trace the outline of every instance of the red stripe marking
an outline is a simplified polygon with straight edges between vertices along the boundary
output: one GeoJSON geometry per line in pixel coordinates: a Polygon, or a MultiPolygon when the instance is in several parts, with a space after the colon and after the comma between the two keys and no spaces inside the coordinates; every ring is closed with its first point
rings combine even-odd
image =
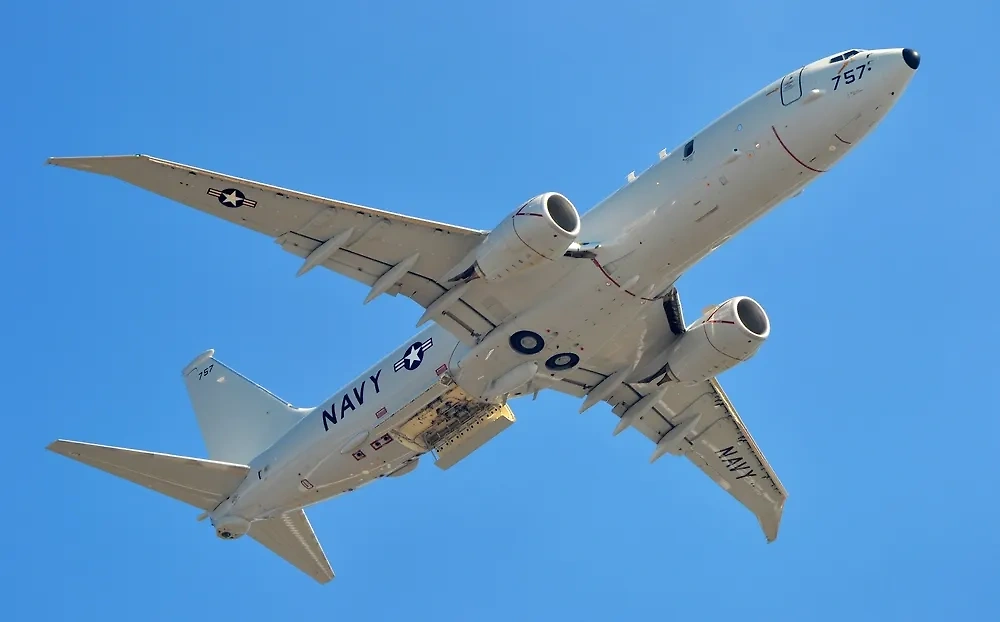
{"type": "MultiPolygon", "coordinates": [[[[592,262],[599,269],[606,279],[616,286],[621,288],[621,285],[610,275],[606,271],[597,259],[593,257],[592,262]]],[[[622,290],[631,296],[640,298],[640,300],[649,301],[655,301],[655,298],[647,298],[639,296],[625,289],[622,290]]]]}
{"type": "Polygon", "coordinates": [[[788,148],[777,133],[776,128],[772,125],[772,129],[775,135],[779,142],[786,152],[791,157],[798,163],[805,168],[811,171],[818,173],[822,173],[826,171],[824,171],[811,167],[803,162],[794,155],[788,148]]]}
{"type": "Polygon", "coordinates": [[[522,211],[525,207],[521,207],[515,214],[516,217],[518,215],[527,216],[544,217],[544,215],[540,213],[526,213],[522,211]]]}
{"type": "Polygon", "coordinates": [[[607,273],[603,267],[596,258],[591,260],[598,268],[607,279],[615,285],[619,287],[621,285],[607,273]]]}
{"type": "MultiPolygon", "coordinates": [[[[735,321],[717,320],[712,319],[715,315],[722,307],[718,306],[703,324],[703,329],[705,324],[710,323],[731,324],[735,324],[735,321]]],[[[706,338],[709,342],[709,344],[721,354],[734,360],[741,360],[733,357],[720,350],[713,344],[708,336],[707,328],[705,331],[706,338]]]]}

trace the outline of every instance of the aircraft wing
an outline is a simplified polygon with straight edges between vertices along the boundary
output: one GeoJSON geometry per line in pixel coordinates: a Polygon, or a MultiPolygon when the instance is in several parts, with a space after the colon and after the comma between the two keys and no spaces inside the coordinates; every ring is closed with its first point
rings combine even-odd
{"type": "MultiPolygon", "coordinates": [[[[656,444],[671,430],[696,413],[701,415],[699,422],[682,439],[683,454],[716,483],[756,515],[768,542],[776,540],[787,493],[717,380],[712,379],[693,386],[672,384],[660,401],[645,415],[633,422],[633,427],[656,444]]],[[[582,397],[587,391],[612,374],[613,369],[603,373],[584,366],[568,374],[563,381],[550,388],[582,397]]],[[[612,407],[612,412],[619,417],[631,406],[658,388],[654,385],[637,385],[622,382],[606,400],[612,407]]]]}
{"type": "MultiPolygon", "coordinates": [[[[72,157],[49,158],[49,164],[113,177],[219,218],[269,236],[285,250],[305,259],[300,274],[320,265],[371,287],[395,266],[417,256],[384,292],[391,295],[401,294],[426,307],[449,288],[441,278],[486,237],[488,232],[464,228],[329,199],[193,167],[145,155],[122,156],[72,157]]],[[[468,340],[473,334],[488,332],[495,325],[463,298],[436,320],[461,339],[468,340]]]]}
{"type": "MultiPolygon", "coordinates": [[[[684,455],[717,484],[735,498],[757,517],[768,542],[774,541],[777,537],[787,493],[718,381],[714,378],[691,386],[670,382],[660,401],[630,424],[655,445],[673,429],[700,414],[693,428],[683,434],[676,453],[684,455]]],[[[555,390],[581,397],[621,367],[623,358],[652,344],[658,349],[667,345],[684,329],[678,298],[675,294],[664,302],[667,319],[657,314],[645,323],[639,322],[619,334],[613,343],[587,363],[567,373],[559,383],[549,386],[555,390]]],[[[642,398],[660,389],[654,382],[643,384],[621,382],[605,400],[619,418],[642,398]]]]}

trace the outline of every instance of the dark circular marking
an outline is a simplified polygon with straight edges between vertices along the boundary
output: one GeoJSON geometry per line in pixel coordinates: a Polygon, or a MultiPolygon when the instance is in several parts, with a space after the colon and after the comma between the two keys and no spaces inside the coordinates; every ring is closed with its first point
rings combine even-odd
{"type": "Polygon", "coordinates": [[[559,353],[551,357],[545,362],[545,366],[549,369],[555,371],[560,371],[572,368],[578,364],[580,360],[580,357],[574,353],[559,353]]]}
{"type": "Polygon", "coordinates": [[[531,355],[536,354],[544,349],[545,343],[543,338],[538,334],[531,331],[523,330],[514,333],[510,338],[509,342],[512,349],[522,354],[531,355]]]}

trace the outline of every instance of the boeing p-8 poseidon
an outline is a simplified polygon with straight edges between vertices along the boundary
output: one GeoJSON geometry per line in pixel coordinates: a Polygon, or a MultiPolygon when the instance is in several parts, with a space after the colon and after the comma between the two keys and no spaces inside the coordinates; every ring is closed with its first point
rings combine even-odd
{"type": "Polygon", "coordinates": [[[632,429],[650,440],[651,462],[667,455],[685,457],[756,516],[768,541],[775,540],[787,493],[716,378],[753,356],[770,335],[769,317],[755,299],[740,295],[710,307],[691,324],[685,322],[675,282],[689,267],[831,168],[857,145],[895,105],[921,61],[914,49],[848,50],[795,69],[760,90],[658,161],[583,215],[565,195],[548,191],[514,208],[489,232],[438,223],[302,193],[142,155],[52,158],[51,164],[114,177],[267,236],[303,261],[298,275],[320,267],[371,286],[365,303],[383,294],[408,296],[425,310],[416,324],[428,326],[313,408],[295,407],[224,365],[210,349],[186,364],[182,373],[208,452],[208,460],[59,439],[48,448],[195,506],[224,540],[251,537],[321,583],[335,575],[302,509],[381,478],[405,475],[428,453],[442,470],[450,468],[515,422],[510,401],[548,389],[582,398],[581,412],[606,401],[617,419],[613,434],[632,429]]]}

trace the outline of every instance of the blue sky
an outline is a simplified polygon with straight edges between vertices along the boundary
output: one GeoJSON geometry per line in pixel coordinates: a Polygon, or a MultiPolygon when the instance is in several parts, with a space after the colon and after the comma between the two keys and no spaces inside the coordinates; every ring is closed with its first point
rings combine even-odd
{"type": "Polygon", "coordinates": [[[360,3],[178,2],[63,3],[40,0],[5,9],[0,155],[7,194],[0,258],[8,450],[0,455],[9,490],[0,592],[9,619],[175,620],[193,616],[251,620],[303,616],[455,620],[712,618],[767,619],[968,619],[1000,605],[995,467],[1000,431],[993,394],[998,385],[995,159],[998,138],[992,45],[998,10],[987,3],[949,2],[946,10],[919,9],[916,3],[714,2],[360,3]],[[145,153],[283,186],[423,217],[486,229],[531,195],[557,189],[585,210],[744,97],[805,62],[846,48],[917,47],[924,62],[903,99],[872,136],[835,169],[698,265],[679,282],[688,314],[734,295],[749,294],[766,306],[773,335],[755,359],[721,380],[790,494],[779,541],[767,546],[753,517],[687,462],[665,459],[648,466],[650,445],[637,434],[609,435],[615,421],[605,405],[577,415],[578,401],[558,394],[513,403],[518,423],[453,471],[429,466],[313,508],[308,513],[339,577],[321,588],[252,541],[223,542],[183,504],[47,452],[43,446],[58,437],[199,456],[206,455],[178,372],[196,353],[213,346],[222,360],[296,404],[314,405],[409,336],[420,310],[407,300],[384,298],[362,307],[365,287],[323,270],[294,279],[299,262],[262,237],[113,180],[42,166],[46,156],[145,153]]]}

